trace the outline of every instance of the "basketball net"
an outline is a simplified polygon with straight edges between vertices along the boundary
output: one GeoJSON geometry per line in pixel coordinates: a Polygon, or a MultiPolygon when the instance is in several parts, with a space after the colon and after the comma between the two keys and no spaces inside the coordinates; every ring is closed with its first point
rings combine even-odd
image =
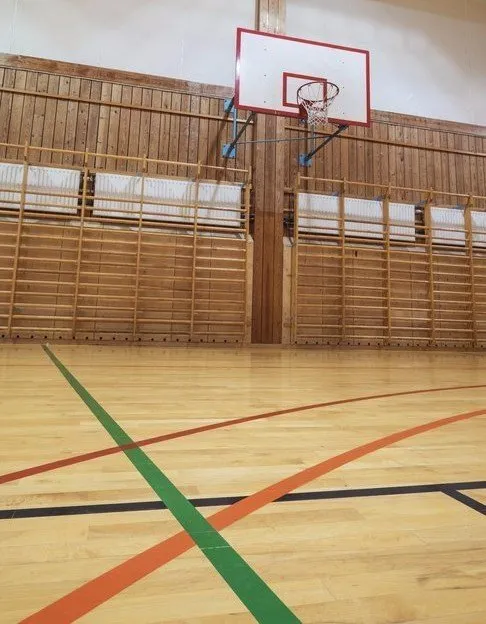
{"type": "Polygon", "coordinates": [[[314,128],[318,125],[327,123],[329,110],[332,103],[340,92],[339,87],[333,83],[329,82],[325,82],[315,81],[306,83],[299,88],[297,92],[297,102],[303,112],[303,116],[307,119],[307,123],[309,127],[314,128]]]}

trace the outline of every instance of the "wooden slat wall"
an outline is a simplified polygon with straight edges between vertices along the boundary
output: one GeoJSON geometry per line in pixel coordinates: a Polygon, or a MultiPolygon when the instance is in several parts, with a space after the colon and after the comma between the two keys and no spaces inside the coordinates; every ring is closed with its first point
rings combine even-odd
{"type": "MultiPolygon", "coordinates": [[[[25,148],[23,190],[11,194],[13,198],[0,200],[0,338],[66,340],[249,343],[251,330],[251,263],[252,243],[249,237],[249,188],[243,184],[239,226],[234,215],[230,226],[222,208],[210,208],[220,216],[200,216],[199,200],[180,206],[183,218],[179,223],[154,221],[149,209],[140,214],[140,198],[125,199],[124,208],[115,208],[116,215],[95,216],[91,207],[93,198],[89,183],[101,157],[95,154],[84,154],[83,181],[79,194],[58,194],[62,210],[74,199],[79,207],[71,214],[63,214],[55,209],[42,212],[31,207],[31,202],[50,207],[54,198],[47,193],[26,187],[30,162],[38,163],[40,155],[51,163],[64,159],[69,154],[25,148]],[[26,202],[26,194],[35,193],[36,199],[26,202]],[[130,201],[138,212],[131,212],[130,201]]],[[[142,172],[142,190],[149,163],[155,169],[188,171],[191,179],[199,180],[200,167],[189,164],[125,159],[118,157],[121,167],[142,172]]],[[[244,170],[232,171],[231,176],[248,177],[244,170]]],[[[10,152],[22,149],[8,145],[4,148],[10,152]]],[[[105,194],[104,199],[118,201],[105,194]]]]}
{"type": "MultiPolygon", "coordinates": [[[[232,126],[224,110],[223,98],[194,95],[88,79],[0,67],[0,142],[69,150],[84,151],[154,159],[187,162],[199,162],[210,165],[224,166],[226,161],[221,154],[221,146],[231,138],[232,126]],[[24,93],[49,94],[49,98],[24,93]],[[174,114],[164,113],[163,109],[170,109],[174,114]],[[180,111],[189,112],[188,116],[176,113],[180,111]],[[11,93],[11,88],[23,93],[11,93]]],[[[55,151],[43,153],[39,158],[43,164],[82,165],[82,155],[64,154],[55,151]]],[[[118,161],[99,158],[97,168],[108,168],[121,172],[134,171],[134,164],[122,158],[118,161]]],[[[239,148],[236,160],[230,162],[230,168],[248,168],[251,163],[251,146],[239,148]]],[[[19,150],[2,148],[0,158],[19,158],[19,150]]],[[[161,165],[156,173],[171,174],[170,167],[161,165]]],[[[229,172],[221,178],[231,182],[235,177],[229,172]]]]}
{"type": "MultiPolygon", "coordinates": [[[[0,142],[58,148],[55,152],[41,152],[38,156],[40,163],[81,166],[84,150],[122,156],[118,159],[97,158],[96,167],[124,172],[136,172],[136,164],[123,158],[127,155],[225,166],[220,146],[230,138],[232,129],[223,112],[223,98],[232,96],[231,89],[176,80],[38,59],[0,54],[0,142]],[[59,149],[77,150],[80,154],[60,153],[59,149]]],[[[408,187],[486,196],[486,132],[484,128],[374,111],[371,128],[351,128],[319,153],[306,175],[408,187]]],[[[306,151],[304,143],[291,142],[287,144],[239,146],[237,159],[229,166],[253,170],[254,190],[253,197],[255,249],[253,283],[253,339],[257,342],[279,342],[282,329],[282,259],[283,213],[292,210],[291,195],[287,192],[295,183],[298,153],[306,151]]],[[[255,133],[248,129],[246,139],[296,138],[304,135],[302,127],[291,122],[258,115],[255,133]]],[[[285,17],[281,0],[262,0],[258,7],[262,28],[280,29],[285,17]]],[[[148,163],[148,174],[176,174],[176,165],[148,163]]],[[[22,148],[0,148],[0,158],[21,158],[22,148]]],[[[392,199],[413,200],[413,190],[392,191],[392,199]]],[[[356,196],[370,197],[380,193],[364,185],[356,188],[356,196]]],[[[233,181],[235,173],[221,171],[218,179],[233,181]]],[[[180,169],[176,175],[187,174],[180,169]]]]}
{"type": "MultiPolygon", "coordinates": [[[[486,250],[484,242],[474,241],[469,210],[479,210],[486,197],[461,197],[466,216],[464,226],[448,226],[443,230],[432,228],[430,215],[434,205],[438,203],[434,194],[425,195],[419,190],[411,191],[416,204],[424,202],[424,207],[416,212],[415,223],[407,232],[413,240],[400,240],[390,236],[390,223],[387,216],[389,190],[382,201],[384,217],[374,223],[383,227],[383,236],[373,239],[359,231],[364,221],[358,220],[343,231],[345,198],[354,196],[353,190],[361,185],[347,182],[348,190],[340,195],[341,216],[336,219],[336,226],[327,216],[303,212],[296,194],[297,209],[293,251],[291,321],[291,343],[298,344],[372,346],[397,346],[486,348],[486,250]],[[463,244],[447,240],[451,233],[462,233],[463,244]],[[308,214],[314,215],[309,222],[308,214]]],[[[312,186],[325,186],[322,181],[314,180],[312,186]]]]}
{"type": "MultiPolygon", "coordinates": [[[[386,114],[375,111],[371,128],[351,127],[325,147],[314,159],[310,168],[299,169],[311,178],[327,178],[352,180],[358,182],[405,187],[393,193],[392,200],[413,201],[413,189],[432,189],[449,193],[486,195],[486,129],[479,127],[407,117],[395,114],[386,114]]],[[[299,168],[297,162],[299,153],[306,152],[306,142],[290,142],[287,150],[286,187],[293,187],[299,168]]],[[[288,136],[292,138],[309,136],[301,127],[293,123],[287,125],[288,136]]],[[[364,197],[373,197],[374,189],[370,186],[357,187],[356,195],[364,197]]],[[[310,181],[307,186],[308,191],[314,188],[310,181]]],[[[438,194],[438,201],[445,199],[438,194]]]]}

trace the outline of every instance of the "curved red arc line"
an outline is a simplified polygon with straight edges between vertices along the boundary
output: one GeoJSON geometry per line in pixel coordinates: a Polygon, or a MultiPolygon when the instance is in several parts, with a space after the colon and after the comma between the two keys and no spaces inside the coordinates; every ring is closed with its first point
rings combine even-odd
{"type": "Polygon", "coordinates": [[[161,442],[184,437],[217,429],[288,414],[351,403],[384,398],[449,391],[486,388],[486,384],[446,387],[371,395],[318,403],[264,413],[220,422],[152,437],[141,440],[128,445],[110,447],[58,460],[0,475],[0,484],[11,482],[60,468],[85,462],[99,458],[122,452],[131,448],[147,446],[161,442]]]}
{"type": "MultiPolygon", "coordinates": [[[[128,560],[109,571],[79,587],[50,605],[23,620],[20,624],[69,624],[88,613],[139,580],[190,549],[195,544],[187,533],[182,531],[128,560]]],[[[397,442],[450,424],[486,414],[486,408],[444,418],[394,433],[354,448],[316,464],[263,489],[232,505],[212,515],[209,520],[215,529],[221,530],[267,505],[284,495],[335,469],[397,442]]]]}

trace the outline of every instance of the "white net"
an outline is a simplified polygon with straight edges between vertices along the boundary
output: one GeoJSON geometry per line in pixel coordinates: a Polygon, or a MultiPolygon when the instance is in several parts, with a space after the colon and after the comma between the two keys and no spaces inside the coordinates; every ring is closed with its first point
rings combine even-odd
{"type": "Polygon", "coordinates": [[[330,107],[332,103],[339,93],[339,87],[333,83],[322,81],[323,82],[316,81],[304,84],[297,90],[297,101],[300,107],[304,110],[308,125],[312,127],[326,123],[328,119],[330,107]]]}

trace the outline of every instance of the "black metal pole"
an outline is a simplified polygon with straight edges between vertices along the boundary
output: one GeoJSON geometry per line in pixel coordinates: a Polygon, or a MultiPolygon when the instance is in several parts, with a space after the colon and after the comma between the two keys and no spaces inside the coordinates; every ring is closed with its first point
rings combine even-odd
{"type": "Polygon", "coordinates": [[[251,121],[252,121],[256,113],[252,112],[250,114],[243,125],[240,129],[236,136],[233,140],[226,148],[226,152],[229,154],[237,144],[239,139],[242,135],[251,121]]]}
{"type": "Polygon", "coordinates": [[[326,138],[322,143],[304,157],[304,162],[309,162],[315,154],[336,137],[349,127],[348,125],[340,125],[336,131],[331,135],[326,138]]]}

